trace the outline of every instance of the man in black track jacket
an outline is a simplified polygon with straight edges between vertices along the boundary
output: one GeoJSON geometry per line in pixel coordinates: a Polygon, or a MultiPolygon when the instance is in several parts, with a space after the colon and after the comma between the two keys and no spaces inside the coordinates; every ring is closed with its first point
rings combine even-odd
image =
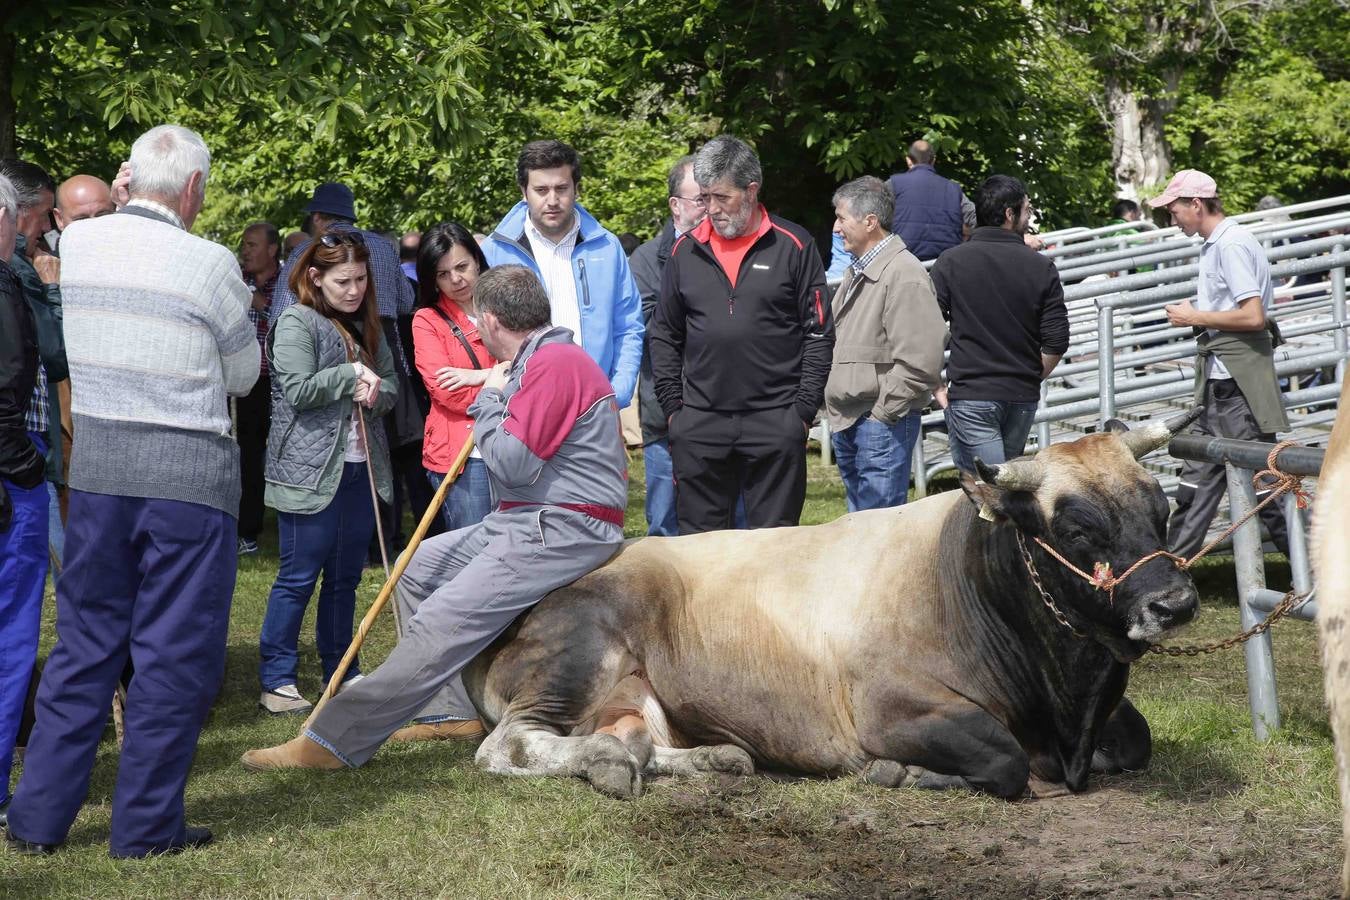
{"type": "Polygon", "coordinates": [[[656,394],[669,423],[669,437],[677,488],[677,511],[681,535],[730,527],[737,496],[744,492],[749,527],[798,525],[805,494],[805,438],[822,400],[833,351],[833,328],[822,263],[812,240],[802,227],[770,215],[758,200],[762,174],[756,154],[741,140],[726,135],[711,140],[695,158],[694,175],[707,206],[708,218],[676,242],[664,271],[661,296],[651,324],[649,338],[656,394]]]}

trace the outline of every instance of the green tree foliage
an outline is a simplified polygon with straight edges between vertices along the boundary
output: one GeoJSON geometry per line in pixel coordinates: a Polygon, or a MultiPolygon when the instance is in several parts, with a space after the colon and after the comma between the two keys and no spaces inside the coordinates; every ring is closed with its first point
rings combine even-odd
{"type": "Polygon", "coordinates": [[[1350,67],[1350,14],[1342,0],[1275,0],[1221,4],[1190,0],[933,0],[755,0],[311,0],[307,3],[119,0],[12,0],[0,9],[0,154],[11,125],[16,149],[63,177],[79,170],[110,176],[137,132],[160,121],[180,121],[204,133],[215,154],[208,203],[198,229],[230,243],[245,223],[266,217],[284,228],[299,225],[301,206],[316,182],[337,178],[353,185],[363,225],[399,231],[453,218],[485,231],[519,198],[513,164],[521,143],[544,136],[566,139],[583,155],[582,202],[613,230],[652,235],[665,212],[665,170],[674,159],[724,130],[755,143],[764,163],[766,202],[825,237],[832,189],[849,177],[898,171],[909,142],[923,136],[939,148],[939,169],[972,192],[994,170],[1026,179],[1047,227],[1101,219],[1119,180],[1117,104],[1127,96],[1151,123],[1155,156],[1211,170],[1239,204],[1272,190],[1294,199],[1346,189],[1346,80],[1350,67]]]}

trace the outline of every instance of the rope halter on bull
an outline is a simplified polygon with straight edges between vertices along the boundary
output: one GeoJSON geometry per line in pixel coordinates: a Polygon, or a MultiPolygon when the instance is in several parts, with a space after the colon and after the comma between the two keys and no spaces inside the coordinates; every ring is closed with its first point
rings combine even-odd
{"type": "MultiPolygon", "coordinates": [[[[1268,505],[1291,491],[1296,497],[1299,510],[1306,509],[1311,498],[1302,486],[1302,477],[1279,469],[1277,457],[1285,449],[1302,445],[1287,439],[1273,446],[1267,457],[1267,468],[1253,475],[1253,484],[1257,491],[1268,491],[1268,495],[1188,559],[1161,548],[1144,556],[1118,575],[1114,575],[1110,561],[1096,561],[1090,574],[1070,561],[1042,538],[1033,536],[1033,541],[1047,554],[1098,591],[1107,591],[1109,604],[1114,605],[1114,589],[1152,559],[1161,557],[1171,560],[1180,570],[1186,571],[1268,505]]],[[[1178,647],[1149,646],[1147,651],[1171,655],[1196,655],[1236,646],[1263,632],[1308,600],[1312,592],[1298,594],[1291,588],[1263,621],[1233,637],[1210,645],[1178,647]]],[[[1168,442],[1170,438],[1197,418],[1201,410],[1197,407],[1188,413],[1158,425],[1148,426],[1137,431],[1116,431],[1138,459],[1168,442]]],[[[1029,575],[1043,602],[1060,624],[1080,638],[1088,636],[1073,626],[1043,584],[1023,532],[1016,529],[1016,541],[1029,575]]],[[[1008,488],[1034,489],[1027,478],[1012,468],[1019,463],[990,467],[976,461],[981,479],[989,483],[1008,488]]]]}

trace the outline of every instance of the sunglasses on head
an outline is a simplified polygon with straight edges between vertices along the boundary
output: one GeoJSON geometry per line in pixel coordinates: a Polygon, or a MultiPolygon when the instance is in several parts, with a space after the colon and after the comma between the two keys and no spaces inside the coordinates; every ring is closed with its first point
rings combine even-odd
{"type": "Polygon", "coordinates": [[[335,248],[344,245],[357,245],[364,246],[363,236],[358,232],[350,231],[348,232],[327,232],[320,236],[319,240],[322,245],[329,248],[335,248]]]}

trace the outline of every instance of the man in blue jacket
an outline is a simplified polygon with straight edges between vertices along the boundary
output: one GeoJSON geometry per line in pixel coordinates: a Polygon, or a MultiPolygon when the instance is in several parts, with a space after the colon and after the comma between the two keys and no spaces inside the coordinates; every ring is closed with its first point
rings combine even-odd
{"type": "Polygon", "coordinates": [[[906,246],[921,261],[936,259],[943,251],[961,244],[963,239],[963,192],[958,184],[937,174],[934,167],[935,153],[928,141],[917,140],[909,146],[906,159],[908,171],[890,177],[889,184],[896,198],[891,232],[900,236],[906,246]]]}
{"type": "Polygon", "coordinates": [[[506,215],[482,247],[490,266],[519,263],[533,270],[543,284],[550,302],[553,325],[566,328],[611,381],[619,407],[627,407],[633,398],[641,359],[644,330],[639,293],[620,242],[577,202],[581,170],[579,156],[573,148],[557,139],[527,143],[517,159],[517,182],[524,197],[506,215]]]}

